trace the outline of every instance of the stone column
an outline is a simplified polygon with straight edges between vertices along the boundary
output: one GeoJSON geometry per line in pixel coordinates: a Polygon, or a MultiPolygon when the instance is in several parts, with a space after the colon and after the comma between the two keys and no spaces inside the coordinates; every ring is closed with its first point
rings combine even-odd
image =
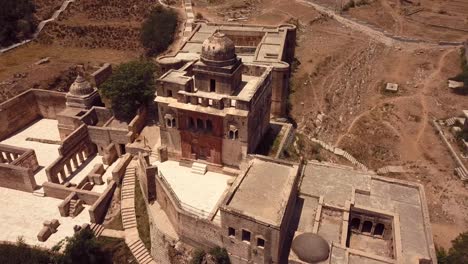
{"type": "Polygon", "coordinates": [[[62,169],[59,173],[60,177],[62,180],[62,182],[65,182],[66,178],[66,175],[65,170],[63,167],[62,169]]]}
{"type": "Polygon", "coordinates": [[[84,163],[85,159],[85,158],[82,151],[79,151],[77,154],[78,158],[80,162],[80,164],[84,163]]]}
{"type": "Polygon", "coordinates": [[[73,173],[72,167],[70,163],[70,160],[68,160],[65,164],[70,175],[73,173]]]}
{"type": "Polygon", "coordinates": [[[79,166],[79,165],[76,158],[76,155],[75,155],[71,157],[71,160],[76,170],[79,166]]]}

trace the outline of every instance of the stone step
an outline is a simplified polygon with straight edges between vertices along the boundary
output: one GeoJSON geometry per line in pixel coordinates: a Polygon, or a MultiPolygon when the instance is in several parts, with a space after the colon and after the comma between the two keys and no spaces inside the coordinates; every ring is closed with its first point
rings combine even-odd
{"type": "Polygon", "coordinates": [[[42,188],[38,189],[33,191],[33,195],[40,197],[44,197],[45,196],[44,189],[42,188]]]}
{"type": "Polygon", "coordinates": [[[465,181],[468,180],[468,172],[466,171],[461,167],[457,167],[456,169],[455,167],[455,172],[457,176],[459,176],[461,180],[465,181]]]}
{"type": "Polygon", "coordinates": [[[142,264],[147,264],[152,262],[150,261],[154,261],[153,260],[150,254],[146,251],[145,253],[146,253],[144,257],[140,262],[142,264]]]}

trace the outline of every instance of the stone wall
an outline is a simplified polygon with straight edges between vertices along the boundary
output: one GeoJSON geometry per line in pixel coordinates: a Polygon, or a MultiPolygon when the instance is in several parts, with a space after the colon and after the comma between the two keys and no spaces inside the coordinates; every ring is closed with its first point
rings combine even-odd
{"type": "Polygon", "coordinates": [[[90,220],[93,223],[101,224],[103,221],[112,198],[117,185],[114,181],[110,181],[107,188],[106,189],[92,206],[89,210],[90,220]]]}
{"type": "Polygon", "coordinates": [[[34,173],[30,169],[18,166],[7,164],[0,164],[0,186],[3,187],[23,191],[29,192],[33,192],[37,186],[36,182],[34,178],[34,173]]]}
{"type": "Polygon", "coordinates": [[[0,186],[13,189],[30,192],[37,188],[37,185],[34,177],[34,173],[39,167],[37,159],[34,150],[16,147],[0,144],[0,186]]]}
{"type": "Polygon", "coordinates": [[[138,155],[137,175],[144,198],[147,202],[156,200],[156,193],[155,178],[158,171],[157,166],[150,166],[149,161],[149,156],[145,155],[140,152],[138,155]]]}
{"type": "Polygon", "coordinates": [[[223,244],[221,233],[220,226],[207,219],[205,219],[182,209],[182,205],[175,194],[170,187],[165,181],[163,177],[157,176],[156,179],[156,197],[159,204],[165,212],[174,228],[181,240],[195,247],[203,248],[207,250],[212,248],[215,246],[222,246],[223,244]]]}
{"type": "Polygon", "coordinates": [[[118,163],[114,168],[112,172],[112,179],[118,184],[120,184],[121,179],[122,179],[126,169],[128,165],[132,159],[132,156],[128,153],[127,153],[120,159],[118,163]]]}
{"type": "Polygon", "coordinates": [[[66,199],[71,193],[75,192],[79,199],[83,200],[86,205],[92,205],[99,199],[100,195],[99,193],[92,191],[78,189],[65,187],[64,185],[48,182],[44,182],[42,186],[43,186],[44,192],[46,196],[55,198],[60,199],[66,199]]]}
{"type": "Polygon", "coordinates": [[[46,168],[46,172],[49,182],[58,183],[63,182],[86,162],[85,160],[96,154],[96,146],[91,141],[88,134],[87,126],[83,124],[76,130],[66,137],[59,148],[59,157],[50,165],[46,168]]]}
{"type": "Polygon", "coordinates": [[[32,122],[42,117],[45,118],[55,119],[57,113],[64,109],[65,105],[65,93],[64,93],[34,89],[30,89],[0,104],[0,140],[2,140],[13,134],[26,126],[32,122]]]}

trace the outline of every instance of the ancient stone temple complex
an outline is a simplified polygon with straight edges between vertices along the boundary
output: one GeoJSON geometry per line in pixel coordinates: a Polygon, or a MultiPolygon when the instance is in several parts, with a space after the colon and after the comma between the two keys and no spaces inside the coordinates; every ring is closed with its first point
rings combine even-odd
{"type": "MultiPolygon", "coordinates": [[[[291,63],[294,53],[295,26],[289,25],[276,26],[197,24],[193,33],[175,55],[158,58],[158,62],[167,71],[157,80],[154,104],[140,109],[133,119],[127,122],[116,119],[111,110],[103,106],[96,87],[103,77],[97,73],[92,81],[79,74],[67,93],[54,92],[32,89],[0,105],[0,199],[10,201],[1,205],[2,216],[0,240],[13,241],[21,234],[27,243],[50,247],[87,222],[97,235],[113,233],[99,225],[120,213],[124,230],[120,232],[139,263],[156,263],[154,259],[166,248],[156,243],[158,235],[163,234],[165,240],[207,250],[218,246],[226,249],[233,263],[437,263],[425,195],[422,185],[378,176],[375,172],[323,162],[299,160],[295,162],[257,154],[256,150],[273,124],[272,118],[284,116],[291,63]],[[135,187],[141,190],[148,213],[152,240],[151,249],[146,249],[138,235],[135,207],[135,187]],[[117,213],[109,206],[116,190],[121,191],[117,213]]],[[[294,137],[292,125],[280,124],[286,131],[280,140],[282,149],[294,137]]],[[[111,72],[108,66],[98,72],[111,72]]]]}

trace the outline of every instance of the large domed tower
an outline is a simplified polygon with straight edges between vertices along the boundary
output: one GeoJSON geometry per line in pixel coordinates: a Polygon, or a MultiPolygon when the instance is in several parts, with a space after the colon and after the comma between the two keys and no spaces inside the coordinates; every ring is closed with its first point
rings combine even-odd
{"type": "Polygon", "coordinates": [[[234,95],[241,85],[242,73],[242,62],[236,55],[235,50],[235,46],[232,40],[222,33],[216,32],[203,42],[200,60],[196,63],[194,68],[195,86],[199,91],[214,92],[221,94],[234,95]]]}

